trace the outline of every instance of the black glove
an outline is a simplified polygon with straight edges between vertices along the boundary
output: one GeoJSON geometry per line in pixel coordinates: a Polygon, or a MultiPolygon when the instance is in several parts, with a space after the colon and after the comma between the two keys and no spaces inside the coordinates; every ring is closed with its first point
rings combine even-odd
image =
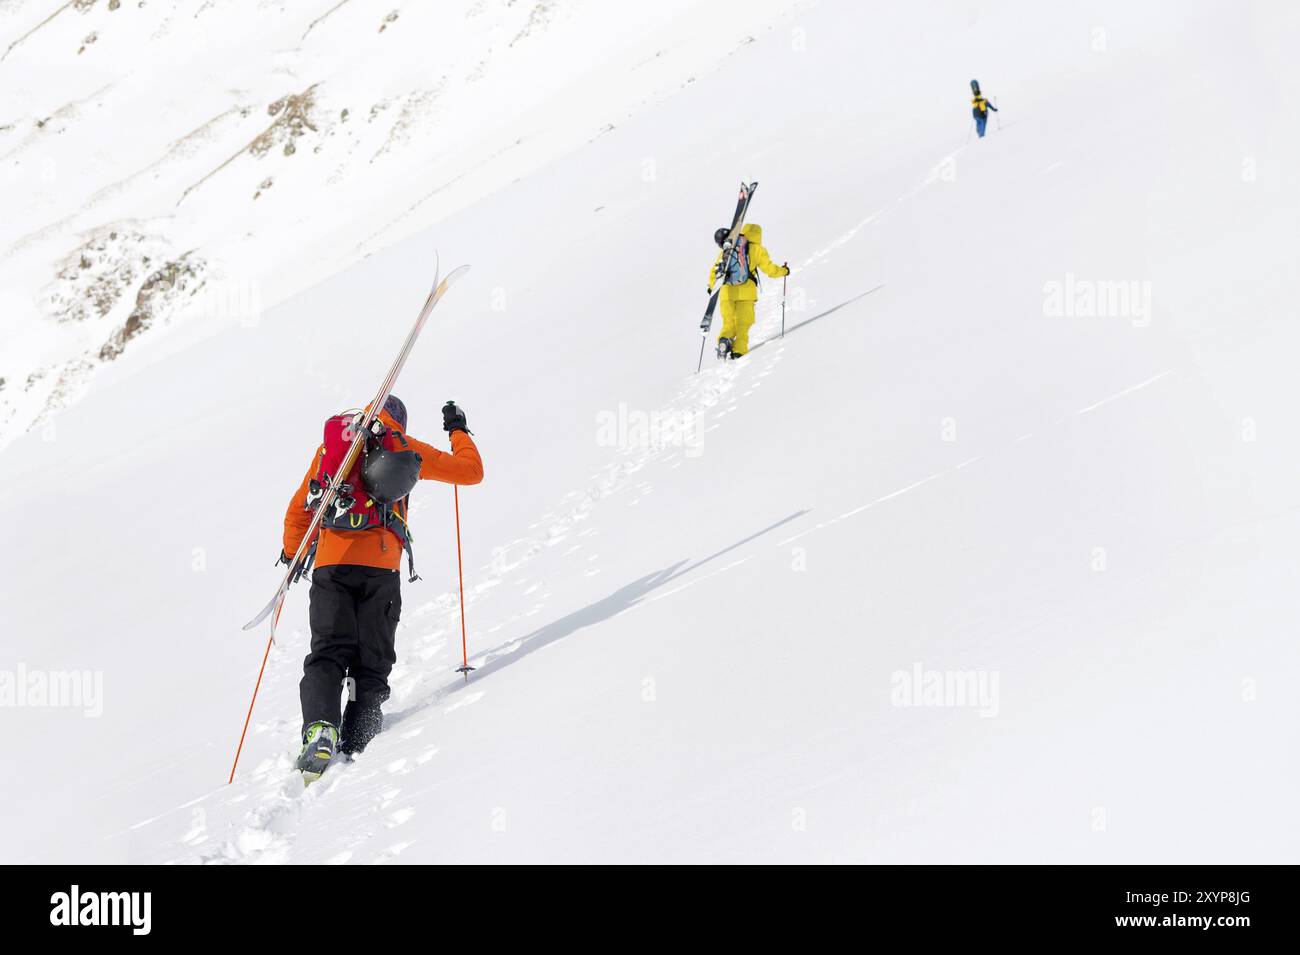
{"type": "Polygon", "coordinates": [[[783,263],[784,272],[783,275],[788,276],[792,273],[787,263],[783,263]]]}
{"type": "Polygon", "coordinates": [[[277,566],[281,564],[288,565],[291,563],[291,557],[285,553],[283,549],[276,563],[277,566]]]}
{"type": "Polygon", "coordinates": [[[442,411],[444,419],[444,430],[450,434],[459,431],[469,432],[464,411],[456,405],[454,401],[449,400],[443,407],[442,411]]]}

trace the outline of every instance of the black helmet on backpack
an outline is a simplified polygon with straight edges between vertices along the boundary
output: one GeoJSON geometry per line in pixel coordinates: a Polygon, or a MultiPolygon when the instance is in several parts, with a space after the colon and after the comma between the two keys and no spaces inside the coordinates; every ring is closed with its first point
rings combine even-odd
{"type": "Polygon", "coordinates": [[[980,89],[979,85],[978,80],[972,79],[970,82],[972,93],[976,95],[980,95],[980,89]]]}
{"type": "Polygon", "coordinates": [[[383,409],[397,425],[397,430],[391,432],[378,421],[367,439],[361,469],[362,483],[368,495],[381,505],[391,505],[409,495],[418,480],[423,457],[413,450],[400,450],[393,446],[393,438],[405,448],[407,443],[401,432],[406,430],[408,417],[405,405],[397,396],[390,394],[386,399],[383,409]]]}
{"type": "Polygon", "coordinates": [[[373,436],[368,440],[361,469],[362,484],[369,495],[380,504],[391,505],[404,498],[410,493],[419,479],[422,457],[414,450],[393,450],[385,447],[382,439],[373,436]]]}
{"type": "Polygon", "coordinates": [[[714,232],[714,242],[721,248],[729,236],[731,231],[728,227],[721,227],[714,232]]]}

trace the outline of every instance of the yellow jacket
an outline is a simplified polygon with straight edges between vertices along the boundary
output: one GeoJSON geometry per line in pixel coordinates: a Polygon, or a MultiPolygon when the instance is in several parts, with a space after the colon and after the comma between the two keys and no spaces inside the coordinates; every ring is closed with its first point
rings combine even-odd
{"type": "MultiPolygon", "coordinates": [[[[740,233],[748,242],[748,259],[750,271],[761,270],[770,277],[775,278],[788,274],[788,269],[784,266],[774,264],[762,243],[762,227],[751,222],[743,226],[740,233]]],[[[721,297],[729,301],[754,301],[758,298],[757,282],[751,277],[749,281],[739,285],[723,285],[721,289],[721,297]]],[[[710,271],[708,287],[710,292],[713,290],[723,253],[720,251],[710,271]]]]}

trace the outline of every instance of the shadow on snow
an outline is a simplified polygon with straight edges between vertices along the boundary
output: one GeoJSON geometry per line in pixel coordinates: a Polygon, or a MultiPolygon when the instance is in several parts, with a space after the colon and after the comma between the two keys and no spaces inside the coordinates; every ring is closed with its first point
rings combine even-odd
{"type": "MultiPolygon", "coordinates": [[[[483,654],[473,676],[474,683],[578,631],[608,620],[638,605],[645,597],[664,585],[681,578],[764,535],[809,513],[808,508],[796,512],[694,563],[684,560],[630,582],[602,599],[543,626],[520,638],[513,639],[483,654]]],[[[430,698],[385,717],[384,728],[388,730],[406,718],[466,687],[470,683],[459,680],[438,689],[430,698]]]]}
{"type": "MultiPolygon", "coordinates": [[[[831,315],[845,307],[883,288],[883,283],[868,290],[858,294],[836,305],[813,317],[787,328],[784,335],[788,336],[813,323],[831,315]]],[[[779,335],[778,337],[765,339],[757,344],[752,346],[747,354],[751,354],[770,342],[782,340],[779,335]]]]}

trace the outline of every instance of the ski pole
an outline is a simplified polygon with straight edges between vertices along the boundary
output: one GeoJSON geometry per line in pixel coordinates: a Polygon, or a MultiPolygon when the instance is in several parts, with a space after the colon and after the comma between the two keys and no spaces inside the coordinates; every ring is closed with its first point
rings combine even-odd
{"type": "Polygon", "coordinates": [[[785,328],[786,299],[788,276],[788,262],[783,263],[786,270],[786,274],[783,278],[783,294],[781,308],[782,308],[781,329],[781,337],[783,340],[785,328]]]}
{"type": "Polygon", "coordinates": [[[465,681],[468,682],[468,672],[475,669],[468,664],[467,655],[467,645],[463,580],[463,571],[459,514],[459,503],[458,486],[454,485],[455,518],[456,532],[460,604],[460,612],[462,628],[462,642],[463,664],[456,671],[464,674],[465,681]]]}
{"type": "MultiPolygon", "coordinates": [[[[252,696],[228,780],[228,785],[232,783],[245,740],[247,731],[265,669],[271,647],[274,640],[274,626],[273,624],[272,633],[268,640],[252,696]]],[[[278,623],[280,608],[276,608],[275,623],[278,623]]]]}
{"type": "Polygon", "coordinates": [[[702,359],[707,338],[707,331],[702,336],[699,359],[697,363],[697,375],[702,368],[702,359]]]}
{"type": "Polygon", "coordinates": [[[997,109],[997,100],[995,96],[993,99],[993,104],[995,108],[995,113],[996,127],[999,131],[1001,130],[1000,117],[1000,113],[997,109]]]}

